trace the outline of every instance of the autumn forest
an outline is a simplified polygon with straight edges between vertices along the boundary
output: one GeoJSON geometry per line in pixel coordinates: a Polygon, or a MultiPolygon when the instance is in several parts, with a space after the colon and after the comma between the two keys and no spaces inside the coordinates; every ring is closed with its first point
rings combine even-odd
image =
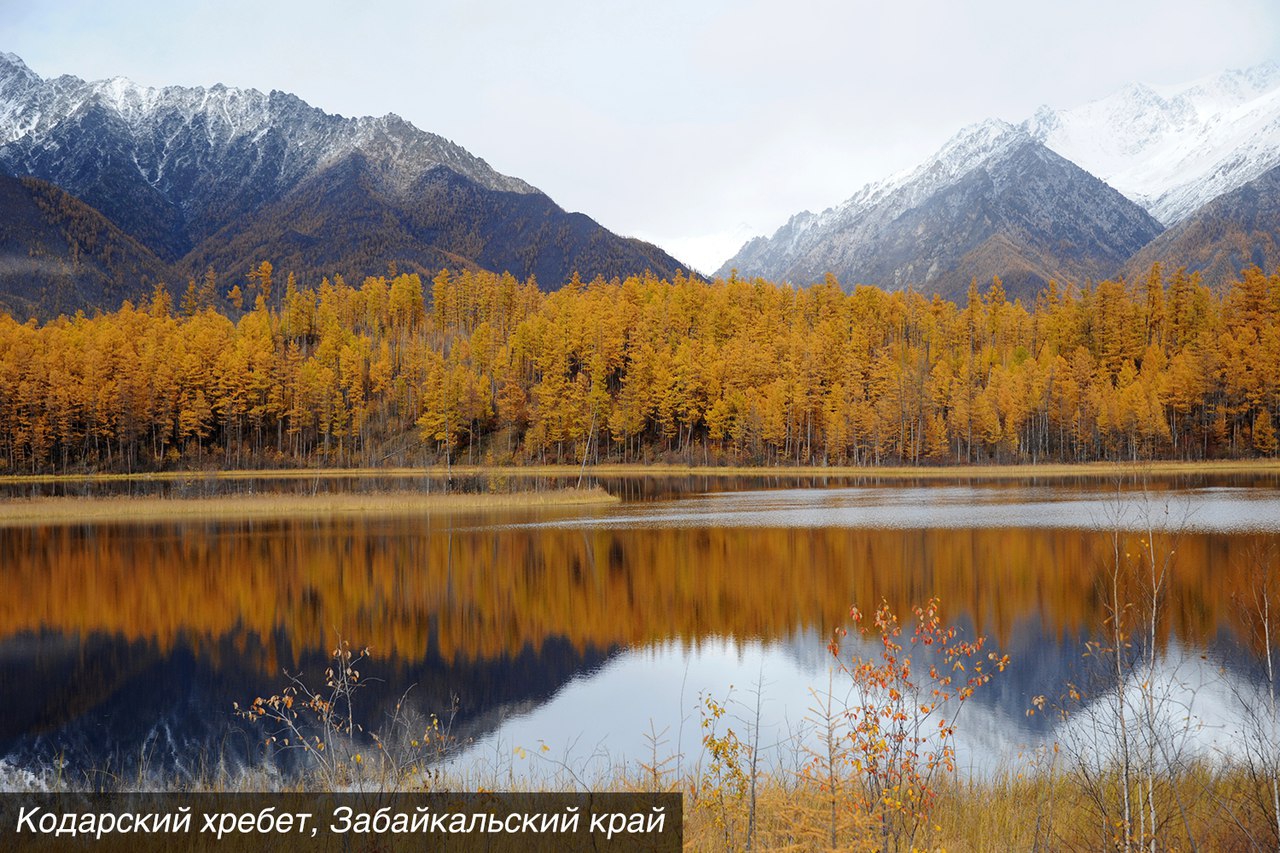
{"type": "Polygon", "coordinates": [[[343,281],[299,282],[264,262],[225,295],[212,272],[176,296],[159,286],[146,301],[97,316],[64,317],[42,325],[0,316],[0,469],[12,473],[211,467],[688,460],[698,464],[911,464],[1213,458],[1275,455],[1280,404],[1280,275],[1245,268],[1234,281],[1216,282],[1155,266],[1144,279],[1044,289],[1030,305],[1008,299],[999,280],[971,284],[965,304],[864,286],[845,292],[833,278],[805,290],[733,277],[708,283],[694,278],[573,281],[552,294],[506,274],[443,271],[430,281],[392,269],[355,287],[343,281]]]}

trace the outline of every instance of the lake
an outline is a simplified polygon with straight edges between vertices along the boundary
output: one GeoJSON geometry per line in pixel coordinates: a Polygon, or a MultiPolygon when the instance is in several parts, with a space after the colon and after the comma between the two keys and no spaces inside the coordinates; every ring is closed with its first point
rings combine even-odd
{"type": "MultiPolygon", "coordinates": [[[[599,783],[658,755],[671,770],[697,761],[704,697],[724,703],[776,766],[793,762],[819,697],[851,690],[826,647],[833,628],[848,626],[850,605],[873,611],[883,600],[900,614],[936,595],[947,619],[1011,658],[1011,665],[965,709],[958,735],[962,764],[979,771],[1011,760],[1063,734],[1052,714],[1027,715],[1035,696],[1057,697],[1090,678],[1084,643],[1106,631],[1104,596],[1115,544],[1132,555],[1153,535],[1158,554],[1173,554],[1161,592],[1156,640],[1163,676],[1194,699],[1199,749],[1229,748],[1234,706],[1257,683],[1258,660],[1245,610],[1259,555],[1274,569],[1280,525],[1280,480],[1263,475],[1173,477],[1117,483],[1091,479],[893,481],[772,477],[619,478],[602,484],[625,499],[618,505],[483,514],[128,524],[81,524],[0,528],[0,769],[6,788],[106,777],[157,785],[223,775],[289,773],[288,763],[264,765],[262,729],[236,718],[233,707],[282,690],[288,672],[317,687],[338,637],[371,650],[355,702],[363,724],[376,729],[401,710],[451,721],[450,773],[482,784],[533,777],[561,785],[599,783]]],[[[373,484],[351,481],[238,484],[239,489],[362,489],[373,484]]],[[[228,487],[197,483],[180,493],[228,487]]]]}

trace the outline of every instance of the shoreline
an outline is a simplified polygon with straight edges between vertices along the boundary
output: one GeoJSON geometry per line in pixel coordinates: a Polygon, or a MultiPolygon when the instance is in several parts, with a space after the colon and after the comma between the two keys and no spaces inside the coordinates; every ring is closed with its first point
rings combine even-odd
{"type": "Polygon", "coordinates": [[[1009,479],[1039,477],[1062,478],[1129,476],[1137,475],[1168,476],[1207,474],[1280,474],[1280,459],[1243,460],[1056,463],[932,466],[707,466],[679,464],[612,463],[584,467],[575,464],[475,465],[434,466],[417,468],[387,467],[300,469],[234,469],[199,471],[188,470],[138,473],[18,474],[0,475],[0,485],[63,483],[244,481],[257,479],[326,480],[380,477],[395,479],[498,476],[520,478],[549,477],[604,477],[633,478],[667,476],[734,477],[824,477],[902,479],[1009,479]]]}
{"type": "Polygon", "coordinates": [[[232,495],[212,497],[132,497],[128,496],[19,498],[0,500],[0,526],[78,523],[170,521],[180,519],[213,520],[331,516],[394,516],[576,506],[602,506],[620,503],[620,499],[597,487],[588,489],[562,489],[538,492],[528,491],[506,493],[452,494],[401,492],[301,495],[276,494],[232,495]]]}

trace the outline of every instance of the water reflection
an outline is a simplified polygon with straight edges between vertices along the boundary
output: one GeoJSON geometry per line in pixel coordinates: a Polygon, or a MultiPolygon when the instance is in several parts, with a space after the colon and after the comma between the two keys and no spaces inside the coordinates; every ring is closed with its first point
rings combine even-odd
{"type": "MultiPolygon", "coordinates": [[[[740,642],[716,637],[695,645],[664,643],[625,652],[609,660],[601,669],[575,677],[546,703],[508,717],[469,748],[458,763],[479,768],[481,775],[563,781],[590,786],[616,779],[620,768],[659,764],[674,774],[699,763],[704,696],[727,707],[728,723],[744,742],[757,746],[766,768],[797,772],[807,756],[824,752],[825,707],[850,708],[861,698],[848,673],[826,653],[824,637],[805,632],[782,642],[740,642]],[[644,702],[618,702],[622,695],[645,696],[644,702]]],[[[1139,670],[1118,699],[1090,661],[1070,652],[1081,644],[1053,645],[1030,629],[1018,631],[1008,649],[1017,662],[981,691],[958,715],[954,703],[942,715],[958,721],[955,745],[958,766],[978,776],[1033,759],[1037,752],[1059,744],[1069,761],[1097,767],[1116,753],[1116,701],[1124,701],[1132,749],[1148,729],[1160,738],[1166,760],[1208,759],[1240,754],[1248,742],[1256,743],[1258,718],[1248,709],[1264,707],[1261,692],[1238,648],[1218,645],[1208,652],[1174,643],[1160,652],[1154,671],[1139,670]],[[1066,685],[1094,685],[1097,691],[1078,704],[1065,700],[1066,685]],[[1028,715],[1032,698],[1055,687],[1044,713],[1028,715]]],[[[876,647],[865,646],[861,652],[876,661],[876,647]]]]}
{"type": "Polygon", "coordinates": [[[1280,492],[1240,487],[1208,487],[1187,491],[1141,494],[1099,490],[1080,483],[1073,489],[1036,487],[1022,484],[988,484],[981,486],[949,485],[928,486],[838,487],[823,490],[791,489],[700,495],[681,501],[633,507],[632,511],[589,520],[575,518],[549,524],[647,528],[656,526],[825,528],[850,527],[889,529],[1047,528],[1105,530],[1158,530],[1175,533],[1200,531],[1237,532],[1274,530],[1280,516],[1280,492]]]}
{"type": "Polygon", "coordinates": [[[1251,556],[1276,538],[1280,508],[1274,488],[1227,483],[1162,486],[1156,499],[1132,492],[1120,504],[1095,482],[1044,485],[998,482],[947,486],[903,485],[713,493],[602,509],[505,513],[498,515],[60,526],[0,529],[0,639],[0,753],[19,766],[38,766],[56,755],[84,766],[127,766],[137,754],[161,769],[253,762],[255,744],[231,728],[230,704],[280,689],[282,668],[318,672],[336,634],[374,649],[378,686],[365,699],[374,718],[411,684],[413,701],[424,713],[447,709],[457,696],[460,732],[477,741],[473,760],[514,762],[505,747],[548,745],[558,754],[607,768],[643,752],[650,723],[666,733],[673,753],[691,753],[697,737],[696,696],[765,684],[770,724],[776,732],[799,724],[829,666],[824,639],[854,602],[867,609],[884,600],[900,612],[931,595],[942,598],[946,615],[987,634],[1015,663],[989,690],[965,731],[973,744],[996,737],[1006,751],[1043,735],[1043,718],[1025,717],[1030,697],[1079,678],[1081,641],[1106,619],[1096,590],[1113,553],[1108,520],[1125,517],[1121,549],[1135,549],[1151,516],[1162,548],[1178,553],[1158,631],[1162,646],[1219,652],[1247,635],[1233,594],[1249,587],[1251,556]]]}
{"type": "MultiPolygon", "coordinates": [[[[858,696],[847,673],[836,668],[821,636],[808,631],[781,642],[740,642],[714,637],[692,647],[677,643],[664,643],[628,652],[609,661],[601,670],[569,682],[549,703],[510,719],[484,737],[461,759],[495,771],[547,778],[568,766],[582,783],[593,784],[616,778],[620,767],[667,762],[667,769],[677,773],[698,763],[704,696],[726,706],[730,726],[744,742],[758,745],[764,765],[777,769],[799,769],[805,748],[818,749],[818,733],[829,696],[834,707],[848,707],[858,696]],[[645,696],[644,702],[618,703],[618,695],[645,696]]],[[[988,768],[1014,750],[1034,745],[1043,738],[1045,726],[1025,715],[1025,685],[1020,679],[1012,685],[1007,682],[966,709],[958,745],[961,761],[977,769],[988,768]]]]}

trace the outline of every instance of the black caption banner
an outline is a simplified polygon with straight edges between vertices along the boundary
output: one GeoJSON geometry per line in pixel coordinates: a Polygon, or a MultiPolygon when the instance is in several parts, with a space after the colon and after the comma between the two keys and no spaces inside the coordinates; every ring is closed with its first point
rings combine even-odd
{"type": "Polygon", "coordinates": [[[129,853],[156,851],[347,851],[360,850],[535,851],[658,851],[676,853],[681,849],[683,829],[682,798],[677,794],[621,793],[432,793],[369,792],[334,794],[220,794],[216,793],[0,794],[0,851],[55,851],[88,849],[129,853]]]}

